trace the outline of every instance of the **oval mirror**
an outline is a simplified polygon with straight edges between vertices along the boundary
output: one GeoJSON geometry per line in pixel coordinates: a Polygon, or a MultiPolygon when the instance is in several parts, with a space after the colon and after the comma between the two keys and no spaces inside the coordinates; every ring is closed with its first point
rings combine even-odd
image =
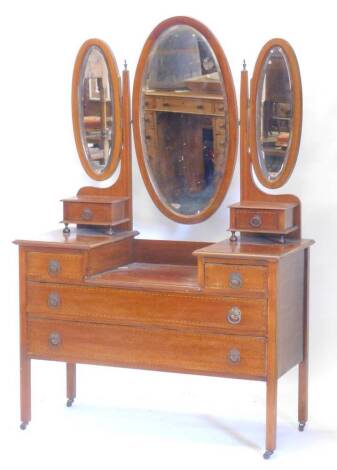
{"type": "Polygon", "coordinates": [[[282,39],[273,39],[267,43],[261,51],[256,64],[252,81],[251,102],[251,133],[250,138],[252,159],[255,172],[262,185],[271,188],[277,188],[281,186],[289,179],[296,162],[300,142],[302,118],[302,97],[300,73],[296,57],[290,45],[282,39]]]}
{"type": "Polygon", "coordinates": [[[142,176],[150,195],[159,209],[170,218],[181,223],[195,223],[206,219],[215,211],[222,201],[230,183],[234,168],[237,143],[237,119],[235,95],[231,73],[225,56],[217,40],[205,26],[194,20],[184,17],[176,17],[162,22],[152,33],[145,44],[137,66],[133,96],[133,121],[137,156],[142,176]]]}
{"type": "Polygon", "coordinates": [[[120,81],[117,66],[113,54],[109,48],[103,41],[96,39],[90,39],[83,44],[77,56],[74,68],[72,91],[73,126],[76,144],[80,159],[85,170],[89,176],[96,180],[104,180],[110,177],[115,170],[119,161],[121,142],[121,118],[120,95],[120,81]]]}

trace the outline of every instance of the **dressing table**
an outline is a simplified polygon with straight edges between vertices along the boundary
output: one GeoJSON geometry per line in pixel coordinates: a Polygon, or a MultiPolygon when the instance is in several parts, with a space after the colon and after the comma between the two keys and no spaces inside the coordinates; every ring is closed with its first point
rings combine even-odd
{"type": "MultiPolygon", "coordinates": [[[[240,102],[240,154],[241,200],[230,208],[230,238],[216,243],[141,239],[133,228],[132,211],[130,104],[128,71],[124,69],[121,83],[116,63],[108,46],[97,38],[83,43],[75,63],[72,93],[74,135],[80,159],[86,172],[94,180],[108,179],[120,164],[118,180],[109,188],[81,187],[76,197],[63,199],[63,218],[64,228],[35,240],[17,240],[20,256],[21,429],[25,429],[31,418],[31,360],[65,361],[67,378],[67,406],[71,406],[76,396],[76,363],[95,364],[266,381],[266,459],[271,456],[276,446],[277,379],[294,366],[299,365],[299,430],[303,431],[307,419],[308,359],[308,289],[310,240],[301,239],[300,201],[296,196],[267,194],[254,185],[253,170],[264,187],[278,188],[289,178],[296,160],[300,138],[302,105],[299,69],[292,48],[283,40],[273,39],[262,49],[254,71],[249,101],[247,70],[242,71],[240,102]],[[271,113],[281,102],[288,113],[285,126],[271,113]]],[[[166,216],[179,223],[199,223],[214,213],[225,197],[234,169],[237,145],[237,112],[234,87],[229,66],[221,46],[211,32],[198,21],[183,16],[163,21],[150,35],[142,51],[136,72],[133,93],[133,128],[138,162],[145,185],[153,201],[166,216]]],[[[225,238],[225,229],[219,239],[225,238]]]]}

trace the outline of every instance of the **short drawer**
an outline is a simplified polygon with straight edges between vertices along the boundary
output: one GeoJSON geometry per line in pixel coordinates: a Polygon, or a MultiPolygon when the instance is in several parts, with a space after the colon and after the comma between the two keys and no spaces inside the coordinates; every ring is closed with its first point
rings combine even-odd
{"type": "Polygon", "coordinates": [[[27,251],[27,275],[28,279],[32,280],[52,282],[76,282],[81,281],[84,276],[84,259],[81,254],[54,252],[41,252],[27,251]]]}
{"type": "Polygon", "coordinates": [[[104,224],[109,225],[126,217],[126,204],[125,199],[112,204],[111,203],[71,202],[64,201],[64,221],[69,222],[83,224],[104,224]]]}
{"type": "Polygon", "coordinates": [[[175,330],[156,328],[143,328],[123,326],[42,320],[30,320],[28,327],[28,353],[33,357],[65,361],[105,364],[117,366],[212,375],[254,378],[265,378],[265,348],[266,342],[264,338],[247,336],[229,335],[200,334],[175,330]]]}
{"type": "Polygon", "coordinates": [[[236,211],[235,218],[235,226],[237,229],[260,230],[277,230],[281,229],[279,222],[279,212],[255,210],[242,209],[236,211]]]}
{"type": "Polygon", "coordinates": [[[226,126],[225,119],[219,118],[215,118],[215,132],[218,134],[224,135],[225,134],[226,126]]]}
{"type": "Polygon", "coordinates": [[[36,316],[93,322],[101,322],[127,324],[143,324],[170,327],[189,328],[209,328],[242,334],[266,334],[266,301],[262,299],[249,299],[220,296],[193,295],[175,294],[121,290],[101,287],[73,286],[63,286],[55,284],[41,284],[30,282],[27,288],[27,310],[32,316],[36,316]]]}
{"type": "Polygon", "coordinates": [[[181,112],[197,114],[214,114],[212,102],[199,99],[178,98],[164,97],[162,98],[157,98],[156,103],[156,108],[160,110],[175,112],[181,112]]]}
{"type": "Polygon", "coordinates": [[[267,282],[267,272],[266,268],[262,266],[240,265],[206,262],[204,266],[205,288],[223,290],[229,291],[233,296],[235,292],[263,292],[266,290],[267,282]]]}

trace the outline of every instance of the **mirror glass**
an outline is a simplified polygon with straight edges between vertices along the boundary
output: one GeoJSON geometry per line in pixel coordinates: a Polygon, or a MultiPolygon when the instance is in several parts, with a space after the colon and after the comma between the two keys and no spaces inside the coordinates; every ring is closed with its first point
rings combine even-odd
{"type": "Polygon", "coordinates": [[[148,56],[143,75],[140,104],[140,123],[143,153],[146,167],[151,183],[162,203],[173,212],[180,215],[193,216],[205,210],[211,204],[223,179],[228,151],[228,126],[227,99],[220,68],[213,50],[203,35],[191,26],[185,25],[174,25],[162,32],[155,42],[148,56]]]}
{"type": "Polygon", "coordinates": [[[93,171],[98,174],[102,173],[110,162],[113,143],[114,117],[113,112],[114,108],[113,101],[113,95],[111,81],[107,64],[103,54],[99,47],[95,46],[91,46],[88,50],[81,65],[78,92],[79,118],[80,130],[81,138],[86,157],[93,171]]]}
{"type": "Polygon", "coordinates": [[[259,82],[256,105],[256,133],[257,149],[260,166],[267,180],[272,182],[278,178],[286,166],[292,136],[293,114],[293,98],[292,83],[287,58],[281,47],[273,47],[269,52],[263,66],[259,82]]]}

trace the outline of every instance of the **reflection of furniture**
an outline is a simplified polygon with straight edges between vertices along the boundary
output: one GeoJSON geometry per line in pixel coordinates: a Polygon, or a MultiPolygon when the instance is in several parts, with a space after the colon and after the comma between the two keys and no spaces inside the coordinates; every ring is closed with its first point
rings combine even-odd
{"type": "MultiPolygon", "coordinates": [[[[214,173],[221,172],[222,157],[226,154],[227,142],[225,141],[227,116],[224,99],[222,95],[202,94],[189,92],[147,91],[144,95],[144,114],[146,146],[149,164],[158,182],[166,181],[166,189],[168,198],[172,197],[180,188],[173,186],[173,182],[179,183],[179,177],[187,182],[186,186],[191,192],[203,190],[206,184],[207,176],[207,162],[203,153],[206,146],[213,157],[214,173]],[[171,187],[167,182],[172,182],[171,187]]],[[[178,185],[181,189],[183,184],[178,185]]]]}

